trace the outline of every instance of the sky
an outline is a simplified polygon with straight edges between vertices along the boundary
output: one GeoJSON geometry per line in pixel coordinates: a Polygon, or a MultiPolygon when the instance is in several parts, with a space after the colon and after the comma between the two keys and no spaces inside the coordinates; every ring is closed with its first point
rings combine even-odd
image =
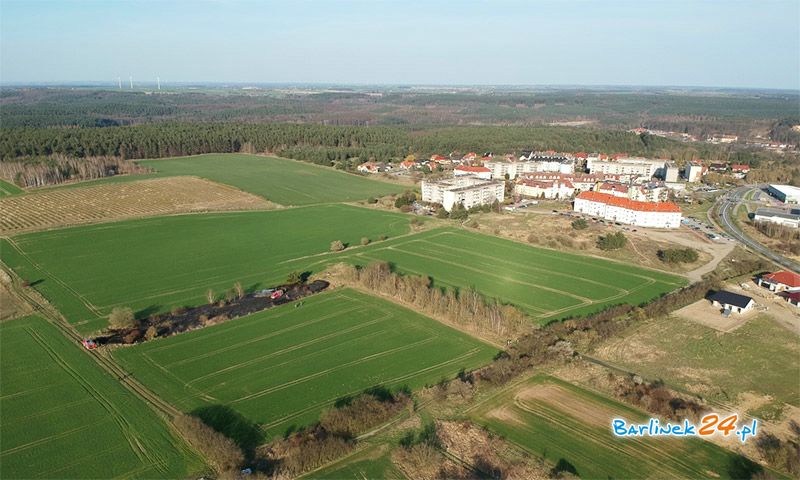
{"type": "Polygon", "coordinates": [[[117,78],[139,82],[197,82],[472,85],[603,85],[690,86],[800,89],[800,0],[705,1],[701,0],[419,1],[364,1],[133,0],[0,0],[0,83],[51,83],[85,81],[117,82],[117,78]]]}

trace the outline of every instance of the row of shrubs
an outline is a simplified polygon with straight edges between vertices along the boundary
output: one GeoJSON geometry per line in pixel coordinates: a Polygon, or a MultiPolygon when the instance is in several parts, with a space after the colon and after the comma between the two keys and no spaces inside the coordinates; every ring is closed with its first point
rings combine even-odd
{"type": "Polygon", "coordinates": [[[323,412],[318,423],[302,430],[286,433],[285,437],[259,447],[261,434],[257,426],[230,426],[230,422],[241,423],[242,419],[218,422],[202,411],[194,415],[180,415],[173,419],[174,426],[192,446],[200,452],[220,478],[236,477],[240,470],[248,464],[257,476],[273,478],[291,478],[322,465],[344,455],[353,449],[357,442],[355,437],[388,420],[412,405],[408,389],[404,388],[394,392],[382,387],[375,387],[355,397],[341,399],[333,408],[323,412]],[[205,417],[214,427],[204,422],[205,417]]]}

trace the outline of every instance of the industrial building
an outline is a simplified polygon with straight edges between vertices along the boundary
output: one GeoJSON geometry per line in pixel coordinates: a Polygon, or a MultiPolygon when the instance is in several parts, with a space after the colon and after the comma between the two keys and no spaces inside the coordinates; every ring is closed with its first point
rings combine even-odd
{"type": "Polygon", "coordinates": [[[800,188],[789,185],[769,185],[767,188],[767,192],[774,197],[785,203],[796,204],[800,203],[800,188]]]}

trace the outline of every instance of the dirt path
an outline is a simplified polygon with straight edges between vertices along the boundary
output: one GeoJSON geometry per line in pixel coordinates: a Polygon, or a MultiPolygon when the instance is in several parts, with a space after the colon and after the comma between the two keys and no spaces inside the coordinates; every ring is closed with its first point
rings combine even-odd
{"type": "Polygon", "coordinates": [[[693,270],[681,274],[693,282],[701,281],[702,276],[714,270],[718,265],[735,247],[735,243],[730,241],[720,242],[712,242],[700,234],[682,227],[676,231],[672,232],[664,231],[639,231],[641,235],[652,239],[674,243],[700,250],[711,255],[712,259],[708,262],[693,270]]]}

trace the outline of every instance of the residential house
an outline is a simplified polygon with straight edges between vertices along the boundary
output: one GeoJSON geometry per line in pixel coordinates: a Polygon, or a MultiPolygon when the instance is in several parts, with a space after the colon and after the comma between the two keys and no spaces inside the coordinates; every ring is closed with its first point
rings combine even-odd
{"type": "Polygon", "coordinates": [[[774,292],[800,292],[800,275],[793,272],[784,270],[762,275],[758,280],[758,285],[765,287],[774,292]]]}
{"type": "Polygon", "coordinates": [[[724,315],[728,315],[732,313],[742,314],[752,310],[756,304],[752,298],[747,296],[723,290],[716,292],[708,297],[714,307],[721,308],[724,315]]]}

